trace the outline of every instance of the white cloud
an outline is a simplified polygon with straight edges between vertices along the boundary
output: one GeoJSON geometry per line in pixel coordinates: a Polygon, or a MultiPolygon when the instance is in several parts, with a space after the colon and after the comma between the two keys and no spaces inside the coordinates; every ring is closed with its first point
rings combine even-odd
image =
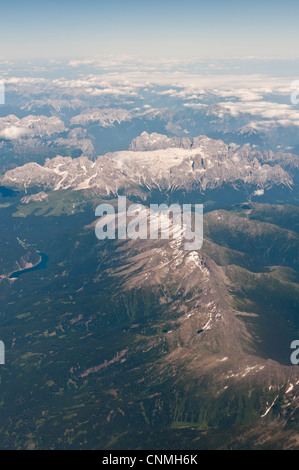
{"type": "Polygon", "coordinates": [[[255,196],[263,196],[264,194],[264,189],[260,189],[256,190],[253,194],[255,196]]]}
{"type": "MultiPolygon", "coordinates": [[[[273,121],[282,126],[299,126],[299,110],[295,109],[293,106],[285,104],[267,101],[253,101],[251,102],[247,101],[239,101],[235,102],[227,102],[219,103],[219,105],[229,111],[232,116],[236,117],[243,113],[248,114],[259,117],[264,119],[273,121]]],[[[268,121],[265,121],[266,126],[268,121]]]]}
{"type": "Polygon", "coordinates": [[[0,131],[0,137],[1,139],[10,140],[14,140],[19,139],[26,136],[30,133],[28,129],[23,128],[15,126],[10,126],[0,131]]]}
{"type": "Polygon", "coordinates": [[[11,77],[9,78],[5,78],[5,84],[10,85],[35,85],[46,82],[46,79],[42,78],[22,77],[11,77]]]}

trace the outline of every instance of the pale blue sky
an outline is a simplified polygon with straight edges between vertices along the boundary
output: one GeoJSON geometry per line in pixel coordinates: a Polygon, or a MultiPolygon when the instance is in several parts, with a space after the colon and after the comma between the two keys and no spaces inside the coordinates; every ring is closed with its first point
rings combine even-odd
{"type": "Polygon", "coordinates": [[[194,0],[154,0],[148,1],[138,0],[83,0],[46,1],[28,0],[11,0],[1,4],[0,56],[8,59],[31,58],[85,57],[97,55],[114,55],[127,54],[148,57],[180,57],[263,56],[281,56],[288,57],[299,56],[299,30],[298,26],[299,10],[299,0],[259,0],[246,1],[242,0],[212,0],[208,1],[194,0]]]}

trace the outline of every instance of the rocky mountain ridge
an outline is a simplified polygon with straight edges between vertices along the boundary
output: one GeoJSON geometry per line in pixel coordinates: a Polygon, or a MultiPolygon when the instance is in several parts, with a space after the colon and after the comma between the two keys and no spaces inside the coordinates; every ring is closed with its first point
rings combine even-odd
{"type": "Polygon", "coordinates": [[[282,154],[276,155],[271,152],[264,154],[249,145],[241,147],[235,144],[227,144],[220,140],[214,140],[202,135],[194,139],[191,147],[189,139],[173,139],[157,134],[143,134],[133,141],[131,147],[137,150],[121,151],[99,156],[94,162],[85,157],[74,158],[58,156],[52,159],[47,159],[43,166],[33,162],[6,172],[1,180],[3,185],[12,186],[36,187],[46,190],[63,190],[67,189],[78,190],[89,189],[96,190],[98,194],[105,195],[117,194],[121,190],[129,191],[133,188],[145,189],[201,191],[218,188],[225,184],[233,185],[242,184],[252,186],[259,189],[266,189],[276,185],[283,185],[291,187],[293,182],[291,173],[284,169],[288,160],[297,161],[299,157],[282,154]]]}

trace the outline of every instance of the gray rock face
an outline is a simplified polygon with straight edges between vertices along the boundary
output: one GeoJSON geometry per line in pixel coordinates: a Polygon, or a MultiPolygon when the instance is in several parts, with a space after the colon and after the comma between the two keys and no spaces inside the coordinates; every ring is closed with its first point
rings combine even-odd
{"type": "Polygon", "coordinates": [[[148,151],[165,149],[170,148],[182,148],[187,149],[191,147],[191,143],[190,139],[186,138],[182,138],[174,137],[170,138],[164,135],[156,133],[148,134],[147,132],[143,132],[141,135],[134,139],[132,141],[130,145],[129,150],[136,151],[148,151]]]}
{"type": "Polygon", "coordinates": [[[10,115],[0,119],[0,138],[8,140],[16,140],[25,137],[45,137],[61,133],[65,131],[65,125],[58,117],[35,116],[31,115],[24,118],[20,119],[14,115],[10,115]]]}
{"type": "Polygon", "coordinates": [[[85,126],[92,123],[96,123],[103,127],[110,127],[116,123],[120,123],[126,121],[131,121],[132,117],[131,113],[124,109],[117,109],[109,108],[107,109],[92,109],[85,111],[78,115],[73,117],[70,122],[71,125],[81,125],[85,126]]]}
{"type": "Polygon", "coordinates": [[[21,203],[25,204],[29,204],[31,202],[40,202],[43,200],[48,198],[48,196],[43,190],[42,192],[28,196],[26,196],[21,199],[21,203]]]}
{"type": "Polygon", "coordinates": [[[68,134],[66,138],[59,137],[53,142],[59,147],[72,148],[81,150],[83,155],[89,157],[93,158],[95,155],[95,150],[92,141],[88,137],[87,130],[80,128],[76,128],[71,130],[68,134]]]}

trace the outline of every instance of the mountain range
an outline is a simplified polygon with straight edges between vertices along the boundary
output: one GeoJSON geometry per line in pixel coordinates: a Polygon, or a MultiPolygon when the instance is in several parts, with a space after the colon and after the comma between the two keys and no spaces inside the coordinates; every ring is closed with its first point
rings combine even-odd
{"type": "Polygon", "coordinates": [[[199,136],[193,140],[172,138],[154,133],[150,135],[144,132],[131,143],[130,150],[100,155],[94,162],[86,157],[72,158],[59,156],[46,160],[44,165],[33,162],[6,172],[1,180],[4,185],[12,185],[49,190],[67,189],[80,190],[96,190],[100,196],[115,195],[122,191],[132,194],[157,189],[163,191],[185,190],[189,192],[196,190],[204,191],[221,187],[226,184],[233,187],[240,184],[251,187],[253,191],[264,191],[274,186],[284,186],[292,189],[293,181],[291,168],[295,169],[299,168],[299,157],[295,155],[269,152],[263,153],[247,145],[241,147],[235,144],[226,144],[220,140],[214,140],[204,136],[199,136]]]}

